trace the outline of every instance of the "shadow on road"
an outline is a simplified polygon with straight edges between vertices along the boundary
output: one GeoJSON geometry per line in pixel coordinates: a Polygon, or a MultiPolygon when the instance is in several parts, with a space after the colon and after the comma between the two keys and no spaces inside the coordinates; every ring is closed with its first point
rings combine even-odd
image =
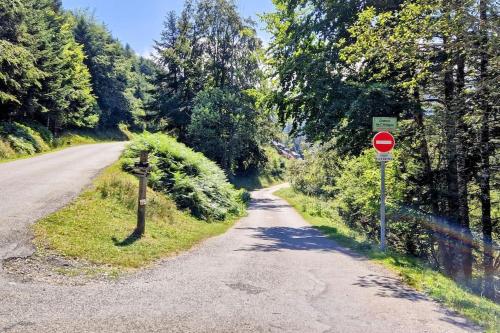
{"type": "MultiPolygon", "coordinates": [[[[429,301],[430,299],[424,295],[404,285],[399,279],[390,277],[373,274],[359,277],[357,282],[352,284],[364,288],[376,288],[377,292],[376,295],[380,297],[400,298],[409,300],[413,302],[424,301],[429,301]]],[[[439,312],[442,316],[439,320],[444,321],[461,328],[473,332],[477,332],[481,331],[481,328],[469,322],[454,312],[440,306],[435,312],[439,312]]]]}
{"type": "Polygon", "coordinates": [[[283,208],[289,208],[290,206],[286,204],[280,203],[279,201],[271,199],[252,199],[248,210],[254,210],[263,209],[268,210],[275,211],[279,210],[283,208]]]}
{"type": "Polygon", "coordinates": [[[253,232],[252,237],[262,241],[235,251],[256,251],[267,252],[287,250],[332,252],[331,251],[344,253],[358,260],[367,260],[364,256],[358,254],[350,250],[339,246],[327,236],[313,227],[260,227],[250,228],[237,228],[240,230],[248,230],[253,232]]]}
{"type": "Polygon", "coordinates": [[[383,297],[402,298],[413,301],[428,300],[425,296],[419,293],[414,290],[403,285],[399,279],[394,278],[385,276],[381,276],[373,274],[371,274],[364,276],[360,277],[357,282],[353,284],[364,288],[377,288],[377,296],[383,297]]]}

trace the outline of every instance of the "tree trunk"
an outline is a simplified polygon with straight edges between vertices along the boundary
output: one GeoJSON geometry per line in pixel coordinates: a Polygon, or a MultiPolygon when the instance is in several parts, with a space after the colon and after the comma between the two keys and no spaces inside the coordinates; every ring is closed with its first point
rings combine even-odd
{"type": "MultiPolygon", "coordinates": [[[[430,203],[433,217],[436,219],[440,216],[439,205],[439,198],[437,184],[433,170],[425,131],[424,112],[419,102],[420,98],[420,94],[417,89],[414,94],[415,101],[419,104],[415,107],[414,118],[416,126],[416,135],[421,138],[420,143],[420,154],[424,167],[424,173],[423,178],[429,190],[430,203]]],[[[435,245],[437,240],[438,248],[445,248],[447,245],[443,242],[444,238],[438,224],[437,226],[432,225],[429,231],[429,235],[431,244],[431,255],[435,260],[437,265],[441,264],[435,252],[435,245]]]]}
{"type": "Polygon", "coordinates": [[[457,134],[456,146],[457,150],[456,154],[457,162],[457,175],[459,215],[458,217],[461,230],[461,238],[459,244],[459,252],[457,255],[457,260],[461,265],[465,284],[469,286],[472,276],[472,266],[473,262],[472,249],[472,234],[470,228],[469,208],[468,199],[468,190],[469,174],[466,163],[467,155],[467,148],[465,143],[468,135],[467,126],[464,119],[467,112],[466,108],[466,104],[464,96],[465,80],[465,56],[461,53],[457,58],[456,93],[454,108],[456,110],[457,124],[456,134],[457,134]]]}
{"type": "Polygon", "coordinates": [[[481,57],[480,70],[480,100],[482,112],[481,122],[480,143],[481,164],[480,167],[480,197],[482,214],[481,217],[484,248],[483,262],[484,268],[484,288],[483,292],[485,296],[491,299],[495,299],[494,272],[494,262],[492,240],[492,232],[493,228],[491,214],[490,177],[490,156],[491,152],[489,123],[491,111],[491,106],[489,102],[488,79],[488,67],[489,63],[488,54],[488,40],[487,25],[488,21],[487,12],[487,0],[480,0],[479,4],[480,8],[480,28],[481,38],[480,53],[481,57]]]}
{"type": "MultiPolygon", "coordinates": [[[[454,229],[458,225],[458,183],[457,170],[456,147],[456,116],[453,109],[454,95],[454,85],[453,66],[445,62],[452,57],[449,56],[450,52],[447,38],[443,38],[445,50],[448,59],[445,59],[444,84],[444,91],[446,107],[445,114],[445,150],[447,166],[446,178],[447,190],[446,196],[447,202],[447,213],[448,219],[446,225],[454,229]]],[[[456,277],[457,267],[454,256],[456,252],[455,246],[457,241],[448,235],[443,235],[447,244],[444,248],[440,249],[440,259],[444,266],[445,274],[452,277],[456,277]]]]}

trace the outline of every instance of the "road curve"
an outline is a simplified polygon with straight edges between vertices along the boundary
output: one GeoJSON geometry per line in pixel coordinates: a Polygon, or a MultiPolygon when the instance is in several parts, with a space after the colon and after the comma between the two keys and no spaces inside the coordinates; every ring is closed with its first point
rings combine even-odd
{"type": "Polygon", "coordinates": [[[116,161],[124,147],[124,143],[120,142],[77,146],[52,153],[46,154],[31,158],[0,164],[0,261],[7,258],[29,256],[34,252],[30,242],[29,226],[39,219],[63,207],[76,197],[81,190],[90,183],[94,176],[101,170],[116,161]]]}
{"type": "Polygon", "coordinates": [[[207,240],[195,249],[157,264],[152,268],[112,282],[95,282],[79,287],[55,285],[44,283],[23,283],[7,276],[0,276],[0,331],[11,332],[290,332],[304,333],[327,332],[352,333],[409,332],[472,332],[479,331],[464,320],[411,289],[404,287],[395,276],[379,266],[339,246],[308,225],[286,202],[272,195],[274,188],[254,192],[249,215],[224,235],[207,240]]]}

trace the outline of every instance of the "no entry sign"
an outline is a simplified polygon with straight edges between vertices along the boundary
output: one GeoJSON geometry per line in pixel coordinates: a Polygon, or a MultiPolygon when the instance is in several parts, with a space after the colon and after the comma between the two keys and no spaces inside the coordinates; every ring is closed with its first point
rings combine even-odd
{"type": "Polygon", "coordinates": [[[374,137],[372,143],[373,143],[373,147],[380,153],[388,153],[394,148],[395,144],[395,140],[393,136],[388,132],[378,132],[374,137]]]}

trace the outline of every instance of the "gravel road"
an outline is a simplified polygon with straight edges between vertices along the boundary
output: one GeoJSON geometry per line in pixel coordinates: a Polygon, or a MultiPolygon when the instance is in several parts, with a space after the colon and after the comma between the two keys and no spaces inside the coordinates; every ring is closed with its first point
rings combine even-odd
{"type": "Polygon", "coordinates": [[[404,287],[395,276],[386,270],[337,245],[312,228],[284,201],[272,195],[274,188],[254,192],[250,214],[224,235],[207,240],[193,250],[163,261],[148,269],[112,282],[94,282],[81,286],[64,286],[47,283],[22,283],[9,276],[0,274],[0,332],[96,332],[295,332],[302,333],[331,332],[348,333],[413,332],[418,333],[475,332],[479,330],[414,290],[404,287]]]}
{"type": "Polygon", "coordinates": [[[93,178],[101,170],[116,161],[124,147],[124,143],[105,143],[74,147],[32,158],[0,164],[0,260],[15,257],[24,257],[33,254],[33,248],[30,243],[29,226],[39,219],[63,207],[76,197],[79,192],[90,183],[93,178]]]}

